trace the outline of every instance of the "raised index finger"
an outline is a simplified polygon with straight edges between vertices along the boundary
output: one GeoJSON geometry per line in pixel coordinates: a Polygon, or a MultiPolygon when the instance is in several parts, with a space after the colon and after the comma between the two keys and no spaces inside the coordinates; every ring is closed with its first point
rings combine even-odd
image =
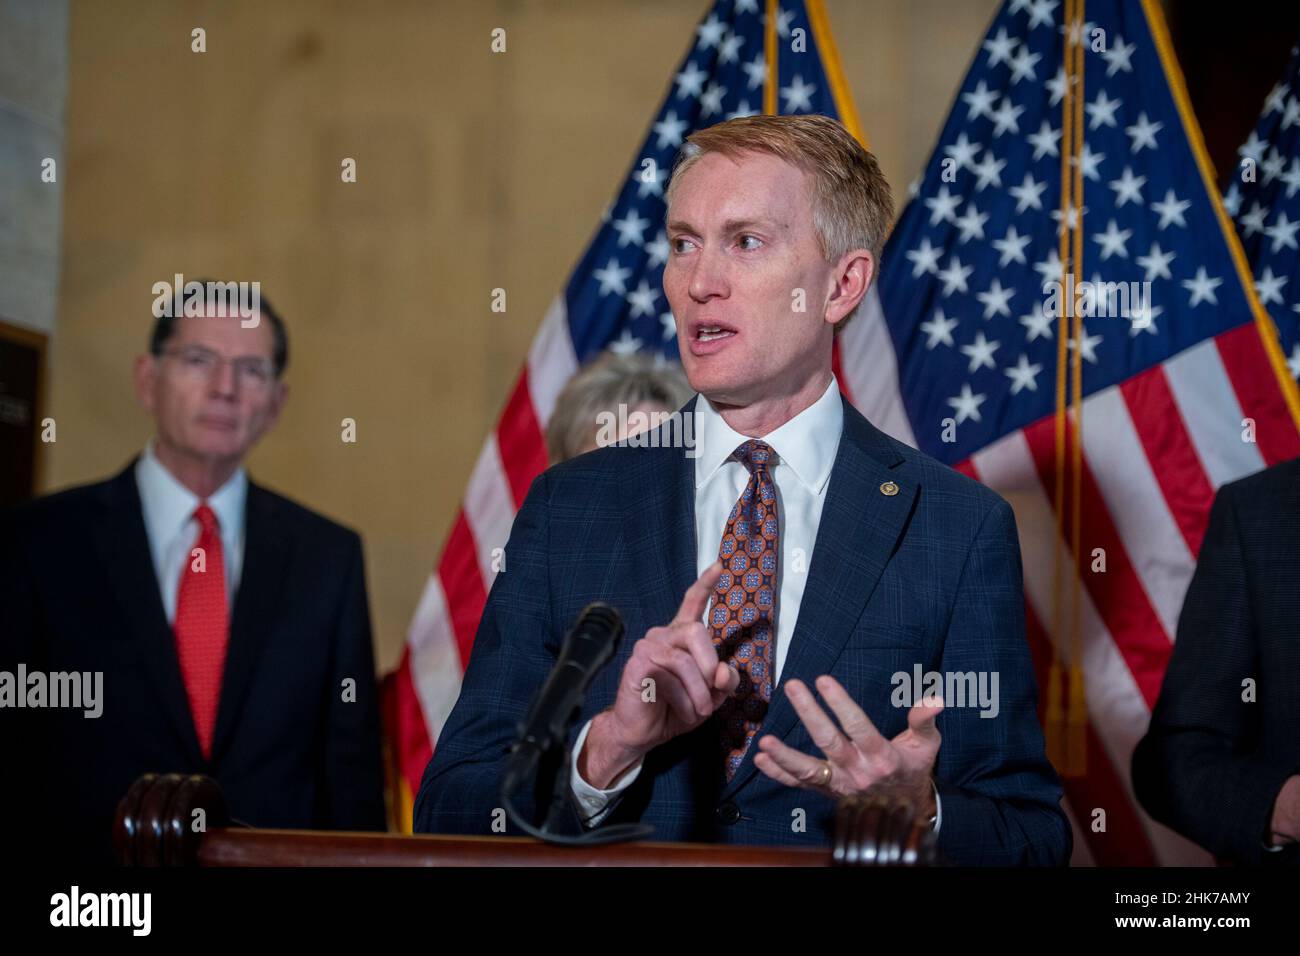
{"type": "Polygon", "coordinates": [[[699,622],[702,618],[722,573],[722,561],[714,561],[686,591],[678,611],[671,624],[699,622]]]}

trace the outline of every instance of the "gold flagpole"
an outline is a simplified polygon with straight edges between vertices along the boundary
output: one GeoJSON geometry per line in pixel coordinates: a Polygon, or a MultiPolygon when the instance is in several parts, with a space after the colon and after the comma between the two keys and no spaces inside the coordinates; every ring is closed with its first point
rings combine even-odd
{"type": "MultiPolygon", "coordinates": [[[[1071,438],[1071,471],[1072,475],[1071,524],[1074,568],[1071,583],[1069,700],[1066,721],[1066,776],[1079,777],[1086,773],[1086,728],[1087,714],[1082,656],[1082,583],[1083,577],[1081,530],[1083,414],[1082,391],[1082,365],[1083,319],[1077,306],[1073,311],[1072,334],[1075,349],[1072,358],[1072,404],[1074,411],[1074,426],[1071,438]]],[[[1076,210],[1071,222],[1073,243],[1071,267],[1078,281],[1083,275],[1083,186],[1081,154],[1084,141],[1083,111],[1084,95],[1084,51],[1083,38],[1080,32],[1072,45],[1075,59],[1074,76],[1077,87],[1073,100],[1074,150],[1076,154],[1074,162],[1073,191],[1076,210]]],[[[1079,0],[1076,15],[1080,31],[1085,20],[1084,11],[1086,0],[1079,0]]]]}
{"type": "Polygon", "coordinates": [[[778,0],[767,0],[766,7],[764,47],[764,55],[767,71],[763,99],[763,112],[767,115],[778,115],[778,70],[777,25],[779,6],[778,0]]]}
{"type": "Polygon", "coordinates": [[[1061,228],[1058,238],[1058,256],[1061,266],[1059,302],[1063,311],[1058,317],[1055,415],[1054,420],[1054,476],[1053,499],[1056,535],[1053,553],[1052,658],[1048,678],[1045,735],[1048,758],[1059,771],[1067,766],[1065,731],[1064,684],[1061,658],[1065,629],[1063,591],[1064,570],[1061,552],[1064,541],[1064,519],[1067,422],[1068,318],[1073,312],[1073,286],[1070,267],[1071,247],[1070,217],[1073,209],[1071,163],[1074,154],[1073,129],[1075,88],[1073,52],[1076,38],[1078,0],[1065,0],[1063,64],[1065,82],[1062,104],[1061,188],[1059,209],[1061,228]]]}

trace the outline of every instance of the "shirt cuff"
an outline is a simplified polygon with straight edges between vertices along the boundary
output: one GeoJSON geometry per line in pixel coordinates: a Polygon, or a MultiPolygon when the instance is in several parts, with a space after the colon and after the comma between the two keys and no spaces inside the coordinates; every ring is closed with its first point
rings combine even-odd
{"type": "Polygon", "coordinates": [[[932,822],[932,830],[936,835],[939,833],[942,821],[942,808],[941,801],[937,785],[932,777],[931,781],[936,805],[936,812],[932,822]]]}
{"type": "Polygon", "coordinates": [[[616,800],[638,777],[644,761],[639,761],[606,789],[599,789],[584,780],[578,770],[578,761],[592,722],[588,720],[577,737],[571,755],[571,788],[578,806],[583,825],[588,828],[595,827],[607,814],[616,800]]]}

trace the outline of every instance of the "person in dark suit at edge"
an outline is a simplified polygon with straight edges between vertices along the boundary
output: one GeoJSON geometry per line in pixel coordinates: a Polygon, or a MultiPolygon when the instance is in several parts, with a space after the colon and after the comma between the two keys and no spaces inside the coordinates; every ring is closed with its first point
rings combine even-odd
{"type": "Polygon", "coordinates": [[[103,674],[98,716],[67,707],[0,711],[14,737],[18,768],[6,796],[29,832],[33,851],[52,861],[112,862],[110,831],[117,801],[146,772],[204,773],[217,778],[235,819],[257,826],[379,830],[385,827],[378,709],[361,540],[357,534],[249,480],[244,457],[277,420],[287,398],[285,324],[265,297],[247,318],[234,305],[199,294],[213,285],[202,280],[155,320],[148,353],[135,360],[136,396],[155,421],[155,435],[141,454],[113,478],[36,499],[6,514],[0,536],[0,619],[5,636],[0,664],[7,672],[103,674]]]}
{"type": "Polygon", "coordinates": [[[1248,865],[1300,865],[1300,618],[1300,458],[1221,486],[1216,495],[1196,567],[1179,619],[1177,636],[1148,730],[1133,754],[1132,773],[1136,795],[1151,816],[1225,860],[1248,865]]]}

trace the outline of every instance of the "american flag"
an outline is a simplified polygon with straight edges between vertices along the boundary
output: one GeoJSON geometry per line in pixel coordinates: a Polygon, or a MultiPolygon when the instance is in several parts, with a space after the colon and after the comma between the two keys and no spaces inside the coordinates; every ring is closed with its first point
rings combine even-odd
{"type": "MultiPolygon", "coordinates": [[[[1067,587],[1080,586],[1082,662],[1088,688],[1087,774],[1065,780],[1078,863],[1209,863],[1208,855],[1147,818],[1131,795],[1129,759],[1149,720],[1216,486],[1300,452],[1300,400],[1282,391],[1280,351],[1263,335],[1269,321],[1255,300],[1245,263],[1215,190],[1156,6],[1132,0],[1087,3],[1083,84],[1082,212],[1060,211],[1066,10],[1056,0],[1012,0],[1001,9],[979,49],[935,150],[882,255],[881,278],[837,343],[836,374],[845,393],[876,426],[998,489],[1016,508],[1026,574],[1028,634],[1043,689],[1054,643],[1067,656],[1071,638],[1054,632],[1054,555],[1064,562],[1067,587]],[[1061,279],[1060,224],[1082,227],[1088,280],[1150,282],[1151,298],[1118,316],[1091,318],[1082,335],[1082,555],[1105,551],[1106,572],[1075,574],[1070,542],[1057,537],[1054,508],[1058,321],[1048,313],[1044,282],[1061,279]],[[1242,440],[1245,418],[1255,419],[1254,441],[1242,440]]],[[[479,457],[463,507],[417,611],[397,678],[402,770],[413,790],[451,706],[492,577],[491,550],[504,544],[515,510],[544,460],[541,433],[559,389],[580,362],[605,347],[675,354],[670,317],[662,295],[664,179],[687,131],[762,107],[764,15],[758,2],[718,2],[702,22],[619,195],[567,287],[548,313],[501,421],[479,457]]],[[[857,129],[819,2],[780,6],[777,111],[826,113],[857,129]]]]}
{"type": "Polygon", "coordinates": [[[392,678],[386,704],[403,802],[409,806],[440,731],[457,698],[462,675],[495,572],[494,557],[507,541],[513,518],[532,481],[547,466],[543,434],[559,391],[581,364],[602,351],[643,352],[678,360],[674,321],[662,290],[662,274],[669,250],[665,232],[665,187],[680,146],[691,132],[731,118],[764,112],[765,94],[774,113],[821,113],[839,118],[852,130],[857,125],[821,1],[718,0],[704,16],[619,190],[567,285],[548,310],[494,432],[488,436],[475,466],[461,508],[412,620],[404,654],[392,678]]]}
{"type": "Polygon", "coordinates": [[[1283,352],[1292,375],[1300,379],[1300,239],[1296,238],[1300,227],[1300,46],[1294,47],[1284,78],[1269,93],[1256,128],[1238,151],[1241,161],[1224,196],[1225,207],[1234,218],[1246,254],[1252,266],[1258,297],[1276,320],[1283,352]]]}
{"type": "Polygon", "coordinates": [[[882,256],[882,278],[859,323],[845,330],[842,364],[861,410],[880,426],[1000,492],[1016,509],[1024,561],[1028,626],[1042,698],[1053,650],[1070,659],[1069,619],[1056,632],[1057,603],[1080,589],[1080,659],[1087,689],[1086,773],[1063,780],[1075,834],[1075,863],[1203,865],[1209,855],[1148,818],[1133,798],[1129,765],[1158,693],[1216,487],[1300,452],[1300,409],[1269,319],[1254,295],[1250,273],[1220,199],[1155,0],[1088,0],[1080,23],[1054,0],[1012,0],[1001,8],[980,46],[932,157],[882,256]],[[1079,340],[1082,395],[1081,435],[1079,567],[1075,569],[1070,520],[1056,533],[1056,368],[1061,326],[1049,307],[1048,282],[1061,282],[1060,228],[1082,230],[1082,263],[1072,264],[1077,281],[1139,284],[1122,314],[1085,318],[1079,340]],[[1082,182],[1082,211],[1061,203],[1066,37],[1082,38],[1082,134],[1068,172],[1082,182]],[[1064,568],[1064,588],[1055,589],[1056,561],[1064,568]]]}

